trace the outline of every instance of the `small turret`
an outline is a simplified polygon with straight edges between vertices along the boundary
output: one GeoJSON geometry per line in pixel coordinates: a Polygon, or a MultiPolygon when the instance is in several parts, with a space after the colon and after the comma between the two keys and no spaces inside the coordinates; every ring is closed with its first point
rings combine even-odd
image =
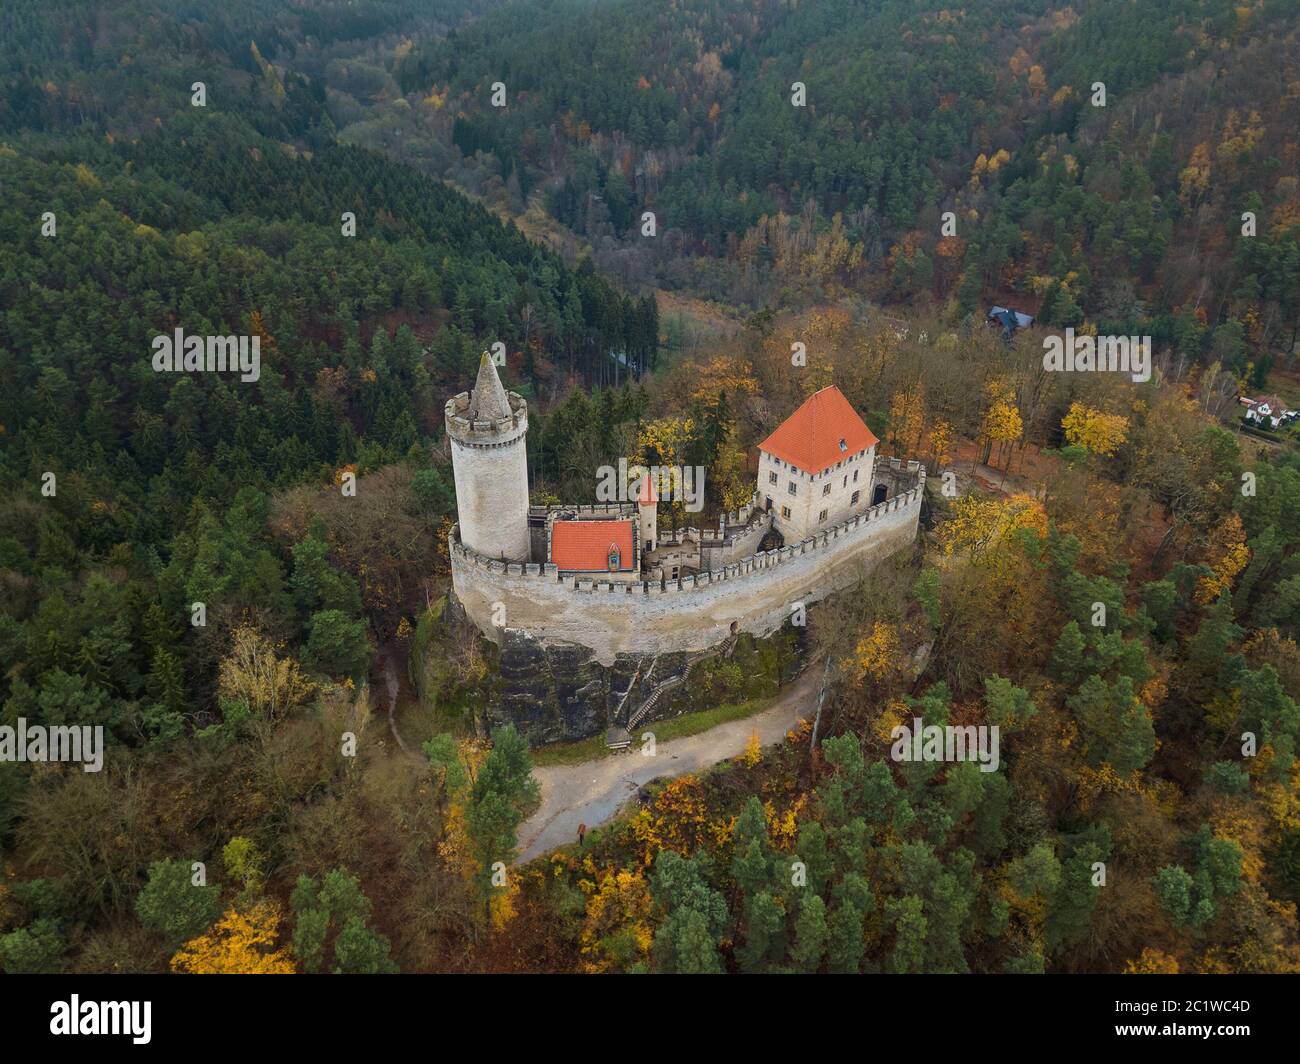
{"type": "Polygon", "coordinates": [[[657,506],[658,498],[651,473],[647,471],[642,474],[637,489],[637,501],[642,554],[655,550],[657,539],[657,506]]]}

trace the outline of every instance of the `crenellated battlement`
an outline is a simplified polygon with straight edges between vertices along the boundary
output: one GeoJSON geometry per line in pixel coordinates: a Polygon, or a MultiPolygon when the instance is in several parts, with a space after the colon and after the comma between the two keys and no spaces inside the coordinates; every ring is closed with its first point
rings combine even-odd
{"type": "Polygon", "coordinates": [[[499,561],[479,554],[460,543],[459,530],[453,526],[449,544],[455,589],[466,613],[487,637],[499,642],[504,628],[525,632],[545,643],[584,645],[607,667],[622,653],[656,653],[706,650],[740,630],[762,637],[779,629],[796,610],[856,581],[868,568],[914,541],[925,484],[924,469],[916,462],[898,466],[898,472],[915,477],[911,488],[793,545],[753,554],[711,571],[660,580],[604,578],[602,574],[563,572],[553,563],[499,561]]]}
{"type": "Polygon", "coordinates": [[[453,396],[445,405],[446,432],[450,446],[456,490],[460,539],[470,548],[483,555],[523,563],[532,558],[531,532],[529,527],[526,440],[528,426],[527,401],[517,393],[507,392],[488,353],[482,355],[474,390],[453,396]]]}
{"type": "MultiPolygon", "coordinates": [[[[759,553],[716,571],[683,576],[675,580],[649,581],[613,581],[587,575],[566,575],[553,563],[526,563],[504,562],[480,555],[459,543],[457,526],[453,526],[449,538],[450,551],[464,567],[486,572],[556,582],[575,592],[604,592],[617,596],[649,596],[693,590],[729,581],[733,582],[769,571],[791,560],[831,549],[840,541],[869,533],[873,523],[888,515],[919,506],[924,489],[925,469],[913,460],[904,468],[917,476],[917,485],[797,544],[759,553]]],[[[624,504],[600,504],[586,507],[532,507],[530,512],[536,514],[556,512],[605,515],[625,512],[624,504]]],[[[892,468],[903,469],[902,464],[894,464],[892,468]]],[[[888,459],[892,463],[899,463],[899,459],[888,459]]],[[[666,536],[661,542],[671,542],[666,536]]]]}
{"type": "Polygon", "coordinates": [[[515,392],[506,393],[511,413],[507,416],[489,419],[471,419],[468,414],[471,403],[471,392],[461,392],[445,403],[445,422],[448,435],[464,446],[483,448],[506,446],[526,435],[528,424],[527,402],[515,392]]]}
{"type": "Polygon", "coordinates": [[[598,504],[529,506],[529,517],[545,519],[553,515],[571,515],[577,518],[622,517],[636,517],[637,507],[631,503],[596,503],[598,504]]]}
{"type": "MultiPolygon", "coordinates": [[[[608,668],[621,656],[704,651],[741,632],[766,637],[814,602],[857,581],[867,569],[915,541],[926,474],[920,463],[876,457],[872,464],[856,464],[875,447],[876,439],[834,386],[815,392],[784,424],[798,427],[777,443],[784,452],[744,505],[717,518],[716,527],[661,530],[650,524],[651,511],[630,499],[593,505],[529,506],[526,456],[527,402],[517,393],[507,392],[489,355],[482,355],[474,388],[446,402],[446,423],[456,481],[458,520],[448,539],[453,588],[466,616],[490,639],[501,644],[510,630],[546,646],[581,646],[608,668]],[[632,526],[631,565],[610,571],[563,569],[551,560],[557,521],[629,518],[632,526]],[[773,528],[787,539],[783,547],[759,551],[773,528]],[[776,482],[781,470],[788,472],[779,500],[764,489],[776,482]],[[809,495],[814,482],[821,488],[819,515],[809,495]],[[883,500],[864,509],[862,503],[883,496],[883,500]]],[[[564,555],[564,564],[589,564],[595,556],[586,546],[578,553],[564,555]]]]}

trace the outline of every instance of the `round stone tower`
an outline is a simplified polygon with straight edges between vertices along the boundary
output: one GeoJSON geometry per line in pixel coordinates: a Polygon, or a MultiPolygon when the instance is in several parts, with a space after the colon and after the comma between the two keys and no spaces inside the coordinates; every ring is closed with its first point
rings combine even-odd
{"type": "Polygon", "coordinates": [[[488,558],[518,562],[530,561],[528,476],[526,459],[527,403],[519,394],[506,392],[491,358],[484,352],[473,391],[460,393],[445,404],[445,425],[451,445],[458,516],[458,538],[464,546],[488,558]]]}

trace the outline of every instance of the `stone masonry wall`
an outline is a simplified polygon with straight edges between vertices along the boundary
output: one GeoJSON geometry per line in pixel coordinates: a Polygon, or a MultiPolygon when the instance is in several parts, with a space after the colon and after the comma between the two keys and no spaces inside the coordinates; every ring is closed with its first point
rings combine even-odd
{"type": "Polygon", "coordinates": [[[798,544],[752,556],[718,571],[685,577],[678,581],[617,583],[590,577],[562,578],[554,565],[494,562],[466,549],[454,534],[450,552],[455,593],[469,618],[494,642],[502,642],[503,632],[493,624],[493,604],[504,605],[505,629],[520,629],[548,644],[570,643],[589,648],[600,663],[611,668],[620,654],[647,654],[705,650],[726,638],[734,628],[762,638],[779,629],[797,602],[808,605],[857,580],[865,571],[915,540],[925,479],[923,468],[908,462],[906,469],[916,477],[916,486],[798,544]]]}

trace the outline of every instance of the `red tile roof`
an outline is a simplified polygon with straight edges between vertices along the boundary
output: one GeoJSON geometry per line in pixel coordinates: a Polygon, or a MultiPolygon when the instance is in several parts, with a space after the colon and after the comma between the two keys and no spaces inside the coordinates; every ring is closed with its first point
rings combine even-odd
{"type": "Polygon", "coordinates": [[[658,503],[658,493],[654,483],[655,478],[648,471],[640,477],[636,501],[638,505],[650,505],[658,503]]]}
{"type": "Polygon", "coordinates": [[[1252,408],[1264,405],[1268,405],[1273,416],[1279,416],[1288,409],[1287,405],[1276,395],[1266,395],[1259,398],[1252,400],[1250,404],[1252,408]]]}
{"type": "Polygon", "coordinates": [[[553,522],[551,532],[551,561],[562,570],[609,572],[608,555],[611,544],[617,546],[619,553],[619,571],[630,571],[633,564],[633,537],[632,520],[557,520],[553,522]]]}
{"type": "Polygon", "coordinates": [[[837,387],[832,385],[813,394],[765,440],[759,446],[760,450],[782,459],[809,474],[817,474],[846,458],[865,450],[879,442],[837,387]]]}

